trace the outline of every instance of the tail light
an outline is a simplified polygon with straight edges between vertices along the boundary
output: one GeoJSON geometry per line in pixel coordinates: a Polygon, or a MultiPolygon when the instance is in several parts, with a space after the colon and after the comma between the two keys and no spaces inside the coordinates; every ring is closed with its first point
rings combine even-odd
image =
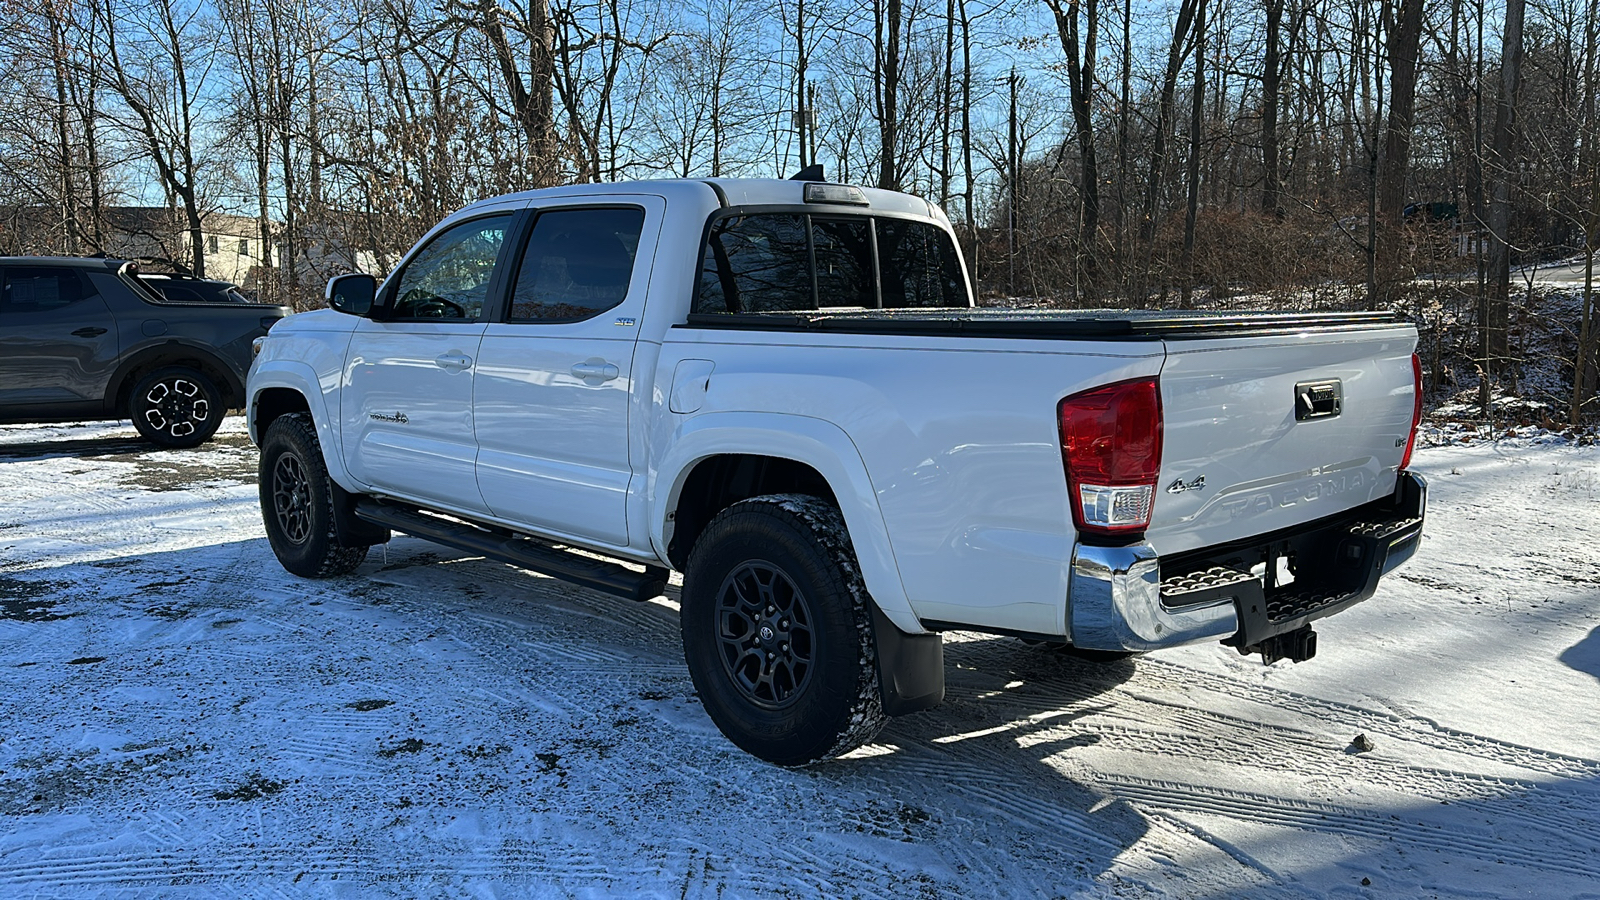
{"type": "Polygon", "coordinates": [[[1144,531],[1149,525],[1159,471],[1162,442],[1162,419],[1158,381],[1151,378],[1121,382],[1070,396],[1060,402],[1058,410],[1062,452],[1071,496],[1074,522],[1080,532],[1111,534],[1144,531]]]}
{"type": "Polygon", "coordinates": [[[1414,404],[1411,428],[1404,454],[1399,466],[1400,471],[1409,468],[1415,446],[1418,429],[1421,421],[1423,409],[1423,374],[1419,356],[1414,352],[1411,359],[1414,378],[1414,404]]]}

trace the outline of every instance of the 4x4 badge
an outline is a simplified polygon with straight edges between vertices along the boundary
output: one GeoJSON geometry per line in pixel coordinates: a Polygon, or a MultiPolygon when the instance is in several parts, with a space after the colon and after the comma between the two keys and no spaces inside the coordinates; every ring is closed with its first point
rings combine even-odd
{"type": "Polygon", "coordinates": [[[1169,493],[1176,494],[1190,491],[1203,489],[1205,485],[1205,476],[1201,475],[1188,482],[1184,481],[1180,478],[1176,480],[1165,489],[1169,493]]]}

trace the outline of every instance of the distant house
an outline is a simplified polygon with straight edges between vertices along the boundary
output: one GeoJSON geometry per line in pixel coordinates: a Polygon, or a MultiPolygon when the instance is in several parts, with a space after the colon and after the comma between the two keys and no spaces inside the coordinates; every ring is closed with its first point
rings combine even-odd
{"type": "MultiPolygon", "coordinates": [[[[143,261],[153,272],[169,268],[190,274],[193,260],[187,218],[181,211],[162,207],[117,206],[105,208],[100,225],[101,246],[95,249],[86,238],[78,240],[79,253],[102,252],[105,256],[143,261]]],[[[244,283],[251,278],[253,271],[266,263],[270,248],[263,247],[258,219],[221,213],[210,213],[203,215],[201,237],[206,277],[244,283]]],[[[0,253],[20,255],[61,255],[70,247],[60,209],[29,206],[0,207],[0,253]]],[[[87,225],[80,225],[80,231],[88,232],[87,225]]],[[[275,232],[278,223],[270,223],[275,232]]]]}
{"type": "MultiPolygon", "coordinates": [[[[108,256],[133,259],[165,261],[184,272],[191,268],[190,237],[186,218],[180,211],[157,207],[113,207],[106,210],[104,251],[108,256]]],[[[220,213],[209,213],[202,216],[201,235],[205,277],[244,284],[255,268],[268,264],[270,249],[263,246],[259,219],[220,213]]]]}

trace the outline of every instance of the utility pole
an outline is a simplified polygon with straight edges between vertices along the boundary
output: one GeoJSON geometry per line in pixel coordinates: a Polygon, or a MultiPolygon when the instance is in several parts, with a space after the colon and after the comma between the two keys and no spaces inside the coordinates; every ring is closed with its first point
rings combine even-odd
{"type": "Polygon", "coordinates": [[[1017,110],[1018,77],[1013,66],[1008,80],[1010,97],[1009,110],[1008,178],[1008,255],[1008,295],[1014,297],[1016,293],[1015,260],[1017,250],[1016,229],[1018,218],[1017,210],[1019,177],[1018,172],[1018,133],[1017,110]]]}

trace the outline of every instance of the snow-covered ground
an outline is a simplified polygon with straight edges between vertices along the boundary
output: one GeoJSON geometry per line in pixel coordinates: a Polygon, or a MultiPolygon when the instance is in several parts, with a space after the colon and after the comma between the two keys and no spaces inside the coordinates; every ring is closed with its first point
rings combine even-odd
{"type": "Polygon", "coordinates": [[[1600,449],[1529,437],[1424,448],[1417,458],[1433,489],[1424,549],[1364,605],[1319,625],[1320,655],[1309,663],[1265,666],[1213,644],[1109,664],[1087,663],[1007,639],[958,634],[948,639],[949,698],[941,709],[894,721],[876,743],[847,759],[791,772],[733,750],[700,710],[678,651],[672,603],[633,604],[400,537],[349,579],[300,581],[280,570],[262,537],[253,483],[254,451],[233,419],[216,442],[193,452],[154,453],[118,425],[0,427],[0,897],[316,896],[1275,897],[1600,897],[1600,449]]]}

